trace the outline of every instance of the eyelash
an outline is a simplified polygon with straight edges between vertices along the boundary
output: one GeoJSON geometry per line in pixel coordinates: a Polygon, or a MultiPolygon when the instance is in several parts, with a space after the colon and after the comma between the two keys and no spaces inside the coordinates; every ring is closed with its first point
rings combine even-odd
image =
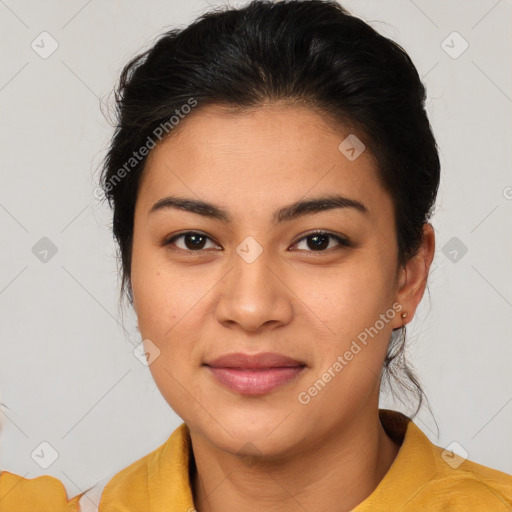
{"type": "MultiPolygon", "coordinates": [[[[293,246],[315,235],[321,235],[328,236],[336,240],[339,244],[339,246],[333,248],[317,251],[311,250],[307,250],[304,252],[315,253],[328,253],[334,249],[347,248],[352,247],[353,245],[350,240],[335,234],[328,231],[318,230],[307,234],[294,243],[293,246]]],[[[190,234],[199,235],[212,240],[208,235],[197,231],[186,231],[170,237],[163,241],[162,246],[168,246],[180,238],[190,234]]],[[[195,250],[176,248],[175,250],[188,253],[200,254],[209,251],[204,249],[195,250]]]]}

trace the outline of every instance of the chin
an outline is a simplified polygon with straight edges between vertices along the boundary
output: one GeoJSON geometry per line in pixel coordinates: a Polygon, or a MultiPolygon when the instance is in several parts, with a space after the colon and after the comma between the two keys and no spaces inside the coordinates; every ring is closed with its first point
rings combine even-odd
{"type": "Polygon", "coordinates": [[[215,422],[204,416],[192,423],[186,422],[191,429],[201,433],[210,442],[225,451],[234,454],[240,454],[248,457],[263,456],[272,458],[283,454],[290,448],[301,442],[297,433],[301,430],[294,423],[291,417],[286,419],[289,412],[282,408],[278,410],[255,412],[254,407],[250,405],[245,408],[236,410],[232,406],[223,413],[220,408],[216,409],[215,422]]]}

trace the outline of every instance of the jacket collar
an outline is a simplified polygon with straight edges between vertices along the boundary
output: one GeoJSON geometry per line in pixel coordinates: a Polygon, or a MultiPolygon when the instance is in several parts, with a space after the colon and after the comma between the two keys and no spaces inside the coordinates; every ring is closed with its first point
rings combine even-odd
{"type": "MultiPolygon", "coordinates": [[[[190,471],[192,460],[190,432],[186,423],[182,423],[160,447],[116,475],[107,485],[99,508],[108,510],[110,505],[116,505],[115,511],[123,512],[133,510],[139,503],[144,504],[144,508],[153,512],[190,512],[194,510],[190,471]]],[[[379,418],[388,435],[401,446],[397,455],[388,471],[372,494],[356,507],[352,512],[385,512],[385,504],[391,502],[405,506],[434,476],[439,469],[439,456],[433,450],[442,450],[434,446],[418,427],[406,416],[399,412],[386,409],[379,409],[379,418]]]]}

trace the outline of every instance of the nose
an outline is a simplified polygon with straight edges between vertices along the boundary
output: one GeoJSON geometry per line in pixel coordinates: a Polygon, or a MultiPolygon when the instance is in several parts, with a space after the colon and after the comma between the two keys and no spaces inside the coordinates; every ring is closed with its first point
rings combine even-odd
{"type": "Polygon", "coordinates": [[[222,279],[218,289],[220,296],[217,302],[216,314],[217,320],[226,327],[231,328],[237,327],[242,330],[250,332],[256,332],[266,329],[278,328],[289,323],[294,315],[293,300],[295,296],[287,282],[286,276],[282,266],[276,260],[271,258],[269,252],[264,250],[254,258],[254,253],[251,258],[250,252],[254,247],[247,252],[241,251],[233,254],[231,271],[222,279]]]}

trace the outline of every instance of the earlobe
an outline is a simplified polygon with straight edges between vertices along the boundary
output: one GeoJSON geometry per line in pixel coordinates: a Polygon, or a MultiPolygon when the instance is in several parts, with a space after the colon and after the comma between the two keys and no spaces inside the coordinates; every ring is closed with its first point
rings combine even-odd
{"type": "Polygon", "coordinates": [[[404,323],[410,321],[413,317],[417,307],[422,299],[426,286],[429,270],[434,257],[435,247],[435,234],[431,223],[425,223],[423,227],[423,237],[421,245],[415,256],[411,258],[402,271],[399,282],[397,301],[401,303],[404,311],[408,311],[407,320],[403,319],[404,323]]]}

